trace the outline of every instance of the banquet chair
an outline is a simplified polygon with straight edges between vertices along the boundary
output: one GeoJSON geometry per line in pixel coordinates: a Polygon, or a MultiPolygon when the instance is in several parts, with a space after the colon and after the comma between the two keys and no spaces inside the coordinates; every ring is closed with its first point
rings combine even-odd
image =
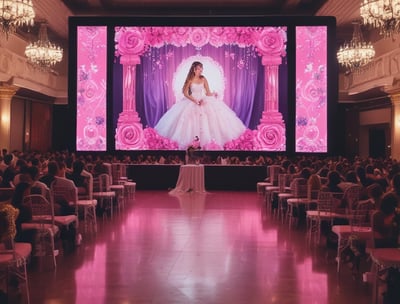
{"type": "Polygon", "coordinates": [[[127,180],[125,174],[123,171],[127,172],[121,168],[126,165],[124,164],[116,163],[112,163],[111,167],[112,169],[112,183],[110,180],[110,191],[114,191],[116,194],[116,198],[117,206],[119,211],[124,208],[125,198],[125,188],[124,184],[127,180]]]}
{"type": "Polygon", "coordinates": [[[93,175],[89,172],[84,170],[82,173],[87,180],[87,193],[83,194],[78,194],[77,207],[78,211],[78,217],[80,213],[83,218],[84,227],[84,231],[87,232],[90,230],[96,233],[97,231],[97,219],[96,214],[97,200],[93,198],[93,175]]]}
{"type": "Polygon", "coordinates": [[[127,180],[126,171],[126,164],[120,163],[113,163],[111,164],[112,178],[113,184],[119,184],[120,181],[125,181],[127,180]]]}
{"type": "Polygon", "coordinates": [[[32,194],[24,197],[23,202],[24,205],[29,206],[32,215],[32,219],[30,222],[22,223],[21,226],[22,231],[35,230],[35,236],[33,241],[34,249],[33,251],[35,256],[42,257],[51,255],[54,268],[56,270],[56,256],[59,254],[55,247],[55,242],[59,236],[59,227],[55,224],[54,215],[54,210],[53,206],[46,197],[40,194],[32,194]]]}
{"type": "Polygon", "coordinates": [[[351,255],[355,257],[350,261],[354,264],[354,268],[358,273],[360,259],[363,254],[364,248],[369,247],[372,233],[371,219],[371,214],[374,208],[374,204],[369,200],[359,202],[356,208],[350,210],[348,215],[349,225],[333,225],[332,230],[338,237],[337,255],[336,259],[337,263],[337,272],[339,273],[341,269],[341,264],[346,261],[348,254],[344,255],[347,249],[352,251],[351,255]]]}
{"type": "Polygon", "coordinates": [[[274,211],[272,204],[273,199],[275,194],[280,192],[280,190],[284,191],[283,189],[287,186],[287,182],[286,184],[287,179],[290,175],[283,174],[279,173],[281,172],[281,168],[279,165],[278,167],[274,165],[275,166],[271,166],[270,171],[274,175],[269,178],[270,181],[265,183],[264,190],[263,192],[265,197],[266,207],[272,211],[274,211]]]}
{"type": "Polygon", "coordinates": [[[289,190],[289,191],[280,192],[278,195],[278,218],[281,217],[283,223],[288,217],[288,211],[291,212],[294,210],[288,210],[288,205],[287,203],[288,199],[293,198],[306,198],[307,196],[307,182],[305,179],[301,178],[295,178],[291,183],[289,190]]]}
{"type": "MultiPolygon", "coordinates": [[[[290,230],[293,220],[297,218],[297,224],[300,216],[300,207],[303,206],[305,211],[310,210],[312,206],[316,206],[318,199],[320,190],[311,190],[312,185],[307,183],[307,187],[301,186],[302,189],[297,190],[299,196],[292,197],[287,199],[287,207],[286,216],[289,226],[290,230]],[[306,197],[303,192],[306,187],[306,197]]],[[[297,187],[301,187],[298,184],[297,187]]]]}
{"type": "Polygon", "coordinates": [[[260,182],[257,183],[257,192],[261,195],[265,195],[266,202],[268,207],[268,203],[269,203],[266,191],[268,189],[265,187],[277,187],[278,181],[278,176],[282,170],[282,167],[279,165],[269,165],[271,166],[267,166],[267,177],[264,181],[260,182]]]}
{"type": "Polygon", "coordinates": [[[16,235],[16,226],[15,221],[20,211],[7,203],[2,203],[0,206],[0,221],[1,225],[0,234],[0,277],[2,284],[4,284],[9,304],[10,303],[22,303],[22,299],[16,299],[18,296],[19,289],[21,282],[25,287],[24,302],[30,304],[29,286],[26,266],[30,258],[32,249],[30,243],[14,242],[14,239],[16,235]]]}
{"type": "Polygon", "coordinates": [[[103,213],[103,220],[109,210],[110,213],[110,217],[113,218],[113,205],[116,195],[115,191],[111,191],[110,186],[111,184],[110,175],[105,173],[99,175],[94,181],[93,197],[97,200],[100,207],[103,213]]]}
{"type": "Polygon", "coordinates": [[[334,193],[330,192],[326,192],[320,191],[317,202],[317,210],[306,210],[306,218],[308,227],[307,232],[307,238],[310,242],[314,239],[320,242],[321,232],[321,224],[324,222],[328,223],[328,225],[332,226],[335,215],[334,211],[334,204],[335,200],[334,193]]]}
{"type": "MultiPolygon", "coordinates": [[[[52,183],[50,189],[50,196],[51,202],[54,207],[57,202],[62,202],[66,204],[74,211],[73,214],[61,215],[55,215],[54,217],[56,225],[60,227],[62,233],[69,235],[74,232],[76,238],[79,237],[78,230],[79,225],[78,210],[78,190],[73,181],[65,178],[60,177],[56,177],[52,183]]],[[[69,241],[75,241],[70,239],[69,241]]]]}
{"type": "Polygon", "coordinates": [[[349,210],[356,209],[358,204],[361,190],[361,186],[356,184],[349,186],[344,192],[343,199],[346,203],[346,206],[349,210]]]}

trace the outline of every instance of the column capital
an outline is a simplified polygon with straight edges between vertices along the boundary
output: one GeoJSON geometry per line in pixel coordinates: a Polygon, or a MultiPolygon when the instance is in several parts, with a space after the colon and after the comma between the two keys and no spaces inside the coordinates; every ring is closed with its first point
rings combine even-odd
{"type": "Polygon", "coordinates": [[[392,103],[392,105],[399,106],[400,104],[400,91],[396,92],[393,92],[389,94],[390,99],[392,103]]]}
{"type": "Polygon", "coordinates": [[[10,99],[15,95],[19,88],[19,87],[12,85],[11,85],[4,83],[0,83],[0,99],[6,97],[7,97],[10,99]]]}

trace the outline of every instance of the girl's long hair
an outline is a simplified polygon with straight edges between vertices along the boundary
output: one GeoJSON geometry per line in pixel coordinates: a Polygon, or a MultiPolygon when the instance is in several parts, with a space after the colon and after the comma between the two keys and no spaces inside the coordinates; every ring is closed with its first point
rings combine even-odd
{"type": "MultiPolygon", "coordinates": [[[[194,78],[195,74],[195,72],[194,72],[197,66],[202,66],[202,63],[198,61],[194,61],[191,66],[189,70],[185,81],[182,90],[183,93],[185,89],[189,82],[194,78]]],[[[191,92],[189,87],[189,95],[191,95],[191,92]]]]}

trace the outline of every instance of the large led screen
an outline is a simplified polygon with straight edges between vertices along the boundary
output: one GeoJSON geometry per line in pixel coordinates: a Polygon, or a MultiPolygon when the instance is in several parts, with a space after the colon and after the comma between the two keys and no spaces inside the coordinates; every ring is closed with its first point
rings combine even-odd
{"type": "Polygon", "coordinates": [[[84,24],[85,18],[73,22],[72,30],[76,28],[76,87],[71,90],[76,92],[76,147],[78,151],[133,150],[186,150],[195,138],[199,139],[202,150],[263,151],[328,152],[327,86],[330,67],[328,63],[328,25],[310,25],[298,26],[282,19],[279,23],[275,22],[255,25],[232,21],[222,25],[215,24],[204,26],[179,24],[175,26],[139,24],[115,20],[97,21],[101,24],[84,24]]]}

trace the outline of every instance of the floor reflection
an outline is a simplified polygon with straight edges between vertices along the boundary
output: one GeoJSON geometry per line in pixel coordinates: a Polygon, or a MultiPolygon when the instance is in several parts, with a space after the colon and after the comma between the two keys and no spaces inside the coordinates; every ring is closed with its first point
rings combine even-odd
{"type": "Polygon", "coordinates": [[[209,195],[206,193],[192,192],[186,192],[182,193],[176,193],[170,194],[178,199],[180,207],[184,214],[192,218],[201,218],[204,212],[205,204],[207,195],[209,195]]]}
{"type": "Polygon", "coordinates": [[[306,241],[305,227],[292,228],[266,211],[260,198],[256,192],[218,192],[200,193],[190,192],[172,195],[165,191],[137,191],[134,201],[127,202],[124,210],[116,213],[112,219],[99,220],[97,234],[83,234],[83,244],[73,253],[60,255],[57,259],[57,271],[41,271],[34,267],[29,268],[31,303],[50,303],[65,304],[81,303],[118,304],[123,303],[226,304],[262,304],[267,303],[297,304],[370,303],[370,287],[352,277],[350,270],[346,269],[338,276],[336,271],[335,250],[326,248],[323,243],[311,246],[306,241]]]}

